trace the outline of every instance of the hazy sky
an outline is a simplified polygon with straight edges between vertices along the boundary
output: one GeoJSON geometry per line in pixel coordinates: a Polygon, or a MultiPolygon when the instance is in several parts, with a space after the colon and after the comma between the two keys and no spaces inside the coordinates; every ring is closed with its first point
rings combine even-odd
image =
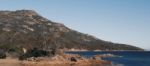
{"type": "Polygon", "coordinates": [[[120,43],[125,43],[136,46],[141,47],[145,49],[150,49],[150,0],[0,0],[0,10],[10,10],[31,9],[36,11],[41,15],[53,21],[63,23],[67,26],[71,28],[84,33],[93,35],[99,38],[104,40],[109,41],[120,43]]]}

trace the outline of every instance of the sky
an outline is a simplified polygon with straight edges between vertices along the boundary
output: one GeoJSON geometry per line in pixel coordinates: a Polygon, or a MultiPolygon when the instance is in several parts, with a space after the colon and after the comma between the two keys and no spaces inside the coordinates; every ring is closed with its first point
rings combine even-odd
{"type": "Polygon", "coordinates": [[[34,10],[41,15],[46,18],[55,22],[62,23],[68,27],[72,29],[76,30],[83,33],[92,35],[100,39],[117,43],[122,43],[131,45],[143,48],[147,50],[150,50],[150,0],[0,0],[0,10],[22,10],[20,9],[34,10]]]}

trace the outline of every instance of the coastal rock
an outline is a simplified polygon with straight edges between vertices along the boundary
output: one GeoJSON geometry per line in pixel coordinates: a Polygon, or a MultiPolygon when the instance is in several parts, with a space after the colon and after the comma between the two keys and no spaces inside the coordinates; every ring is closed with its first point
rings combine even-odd
{"type": "Polygon", "coordinates": [[[70,60],[70,61],[75,62],[77,62],[77,59],[75,57],[71,57],[70,60]]]}

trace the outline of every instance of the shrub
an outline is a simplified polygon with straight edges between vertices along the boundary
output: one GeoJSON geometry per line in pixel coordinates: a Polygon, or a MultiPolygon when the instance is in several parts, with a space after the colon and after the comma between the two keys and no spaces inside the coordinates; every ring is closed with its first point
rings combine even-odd
{"type": "Polygon", "coordinates": [[[5,59],[6,57],[6,55],[4,51],[0,49],[0,59],[5,59]]]}

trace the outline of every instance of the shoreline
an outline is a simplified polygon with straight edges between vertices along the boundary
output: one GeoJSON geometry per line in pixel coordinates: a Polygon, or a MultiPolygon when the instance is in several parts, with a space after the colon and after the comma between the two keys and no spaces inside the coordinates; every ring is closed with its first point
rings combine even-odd
{"type": "Polygon", "coordinates": [[[28,60],[19,60],[16,58],[12,58],[0,59],[0,66],[105,66],[103,65],[111,66],[112,62],[111,61],[107,61],[99,59],[102,57],[97,57],[99,56],[90,58],[85,58],[77,54],[64,54],[62,55],[57,55],[53,57],[49,58],[51,57],[44,57],[32,58],[28,58],[28,60]]]}
{"type": "Polygon", "coordinates": [[[84,52],[88,51],[99,52],[108,52],[111,51],[109,52],[120,51],[149,51],[147,50],[84,50],[86,49],[82,50],[76,49],[74,50],[63,50],[66,52],[82,52],[86,51],[84,52]]]}

